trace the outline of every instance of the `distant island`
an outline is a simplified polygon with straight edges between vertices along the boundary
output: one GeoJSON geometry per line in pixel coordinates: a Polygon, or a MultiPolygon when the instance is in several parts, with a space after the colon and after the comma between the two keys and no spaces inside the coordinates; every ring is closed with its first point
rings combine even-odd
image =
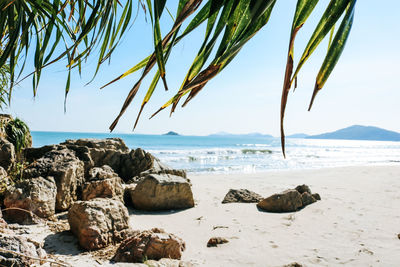
{"type": "Polygon", "coordinates": [[[164,134],[162,135],[175,136],[179,136],[181,135],[173,131],[168,131],[170,132],[164,134]]]}
{"type": "Polygon", "coordinates": [[[334,139],[355,140],[364,140],[387,141],[400,141],[400,133],[395,132],[376,127],[370,126],[353,125],[349,127],[332,132],[317,135],[307,136],[306,139],[334,139]]]}

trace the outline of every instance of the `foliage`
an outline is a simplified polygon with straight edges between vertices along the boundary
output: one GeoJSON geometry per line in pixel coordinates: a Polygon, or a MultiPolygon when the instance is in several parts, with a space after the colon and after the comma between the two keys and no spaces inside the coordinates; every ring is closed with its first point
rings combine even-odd
{"type": "MultiPolygon", "coordinates": [[[[8,62],[10,69],[10,98],[13,85],[16,64],[24,53],[25,59],[29,49],[35,50],[34,60],[33,85],[35,96],[42,68],[59,60],[67,58],[68,63],[67,67],[69,71],[66,86],[66,96],[69,90],[71,68],[78,67],[80,71],[82,61],[86,59],[98,44],[99,54],[96,75],[100,65],[111,56],[134,15],[132,11],[132,0],[121,1],[115,0],[64,0],[40,0],[19,1],[15,0],[8,0],[0,2],[0,47],[4,47],[4,51],[0,56],[0,68],[8,62]],[[53,56],[55,49],[61,44],[65,46],[61,54],[53,56]]],[[[119,114],[110,127],[111,132],[136,95],[143,80],[155,65],[158,69],[143,100],[134,127],[136,126],[143,109],[151,98],[161,78],[167,91],[166,64],[172,49],[177,43],[202,24],[206,24],[203,41],[180,87],[174,96],[169,100],[153,115],[170,106],[172,114],[182,98],[186,96],[182,106],[191,101],[205,86],[208,82],[216,76],[229,64],[252,37],[267,24],[277,0],[206,0],[179,0],[173,25],[165,36],[161,35],[161,27],[160,20],[166,8],[166,0],[138,0],[138,9],[140,5],[150,15],[154,45],[154,52],[136,65],[104,86],[106,86],[127,76],[143,68],[142,75],[129,92],[119,114]],[[181,30],[183,22],[193,15],[185,29],[181,30]]],[[[283,153],[285,153],[284,115],[289,92],[292,85],[296,86],[297,76],[302,67],[329,32],[331,36],[327,53],[317,77],[310,108],[316,95],[322,88],[336,64],[343,50],[352,25],[356,0],[330,0],[313,33],[310,38],[296,67],[293,60],[295,39],[318,3],[318,0],[298,0],[291,29],[288,55],[281,100],[281,136],[283,153]],[[341,18],[339,29],[334,33],[335,25],[341,18]]],[[[21,74],[25,61],[20,69],[21,74]]]]}
{"type": "Polygon", "coordinates": [[[7,106],[8,100],[8,87],[10,74],[10,70],[8,65],[2,65],[4,66],[0,67],[0,110],[3,110],[4,107],[7,106]]]}
{"type": "Polygon", "coordinates": [[[15,118],[15,119],[9,122],[5,127],[6,138],[13,144],[18,155],[22,150],[22,149],[28,146],[30,141],[29,139],[30,137],[30,132],[28,127],[23,121],[18,118],[15,118]]]}

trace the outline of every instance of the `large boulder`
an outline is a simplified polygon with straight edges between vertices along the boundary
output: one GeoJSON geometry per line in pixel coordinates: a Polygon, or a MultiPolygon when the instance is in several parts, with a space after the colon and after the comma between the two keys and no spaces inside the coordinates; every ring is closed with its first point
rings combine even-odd
{"type": "Polygon", "coordinates": [[[12,235],[4,234],[0,233],[0,266],[30,267],[34,264],[40,265],[41,263],[39,259],[45,259],[47,256],[45,251],[35,242],[33,242],[26,238],[27,237],[12,235]]]}
{"type": "Polygon", "coordinates": [[[9,170],[12,166],[14,163],[16,159],[16,155],[14,145],[4,138],[1,138],[0,136],[0,167],[2,167],[6,170],[9,170]]]}
{"type": "Polygon", "coordinates": [[[77,194],[80,194],[79,189],[82,185],[84,181],[84,169],[83,164],[76,156],[74,152],[68,149],[63,148],[59,150],[52,150],[46,153],[40,158],[28,166],[24,173],[25,178],[42,176],[43,177],[53,176],[57,187],[56,206],[56,210],[61,211],[67,210],[77,198],[77,194]]]}
{"type": "Polygon", "coordinates": [[[52,217],[55,213],[55,207],[57,188],[53,177],[48,176],[47,178],[40,177],[24,180],[8,188],[4,200],[4,206],[10,210],[5,211],[5,218],[9,221],[20,223],[30,223],[31,217],[29,211],[42,218],[47,218],[52,217]]]}
{"type": "Polygon", "coordinates": [[[164,174],[149,174],[139,183],[131,193],[131,198],[134,208],[142,210],[161,210],[182,209],[194,207],[194,201],[190,183],[184,178],[179,176],[164,174]]]}
{"type": "Polygon", "coordinates": [[[296,190],[287,190],[281,193],[275,194],[260,201],[257,205],[257,207],[265,211],[272,212],[291,212],[296,211],[303,206],[301,194],[296,190]]]}
{"type": "Polygon", "coordinates": [[[122,180],[113,171],[109,166],[106,165],[100,168],[96,167],[91,169],[89,172],[91,176],[88,181],[83,185],[82,196],[82,200],[89,200],[97,197],[108,198],[118,197],[122,202],[124,198],[124,189],[122,185],[122,180]]]}
{"type": "Polygon", "coordinates": [[[128,225],[129,216],[126,207],[118,200],[112,199],[97,198],[87,201],[78,201],[73,204],[68,213],[68,221],[72,232],[78,239],[80,244],[84,249],[91,250],[99,249],[105,247],[111,243],[118,242],[124,239],[129,229],[129,223],[128,225]]]}
{"type": "Polygon", "coordinates": [[[257,203],[262,200],[262,196],[256,193],[246,189],[230,189],[228,193],[225,196],[222,202],[223,203],[233,203],[237,202],[246,203],[257,203]]]}
{"type": "Polygon", "coordinates": [[[175,235],[167,233],[161,229],[155,228],[149,231],[136,232],[122,242],[115,254],[113,260],[117,262],[142,262],[147,259],[152,260],[159,260],[163,258],[180,259],[185,248],[185,242],[175,235]]]}

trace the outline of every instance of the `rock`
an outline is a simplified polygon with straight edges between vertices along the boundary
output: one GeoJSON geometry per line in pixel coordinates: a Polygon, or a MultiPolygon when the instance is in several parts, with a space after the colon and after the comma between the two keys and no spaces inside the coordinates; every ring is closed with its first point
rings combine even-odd
{"type": "Polygon", "coordinates": [[[254,192],[250,191],[246,189],[230,189],[228,193],[225,196],[222,202],[223,203],[233,203],[237,202],[246,203],[256,203],[262,200],[262,196],[254,192]]]}
{"type": "Polygon", "coordinates": [[[302,184],[304,185],[299,185],[294,189],[296,190],[301,194],[303,194],[305,192],[309,193],[310,195],[312,194],[310,189],[308,185],[302,184]]]}
{"type": "Polygon", "coordinates": [[[312,196],[317,200],[321,200],[321,198],[319,194],[317,193],[312,194],[312,196]]]}
{"type": "Polygon", "coordinates": [[[306,192],[305,192],[301,194],[302,204],[304,205],[301,207],[304,207],[313,203],[317,201],[310,193],[306,192]]]}
{"type": "Polygon", "coordinates": [[[66,148],[60,147],[60,150],[52,150],[46,153],[40,158],[28,166],[24,173],[24,177],[36,177],[40,176],[44,177],[53,176],[57,187],[56,206],[56,211],[64,211],[68,209],[77,198],[80,193],[78,189],[81,187],[84,181],[84,169],[83,164],[76,156],[74,152],[66,148]]]}
{"type": "Polygon", "coordinates": [[[1,207],[0,210],[0,231],[1,233],[3,229],[7,228],[7,224],[4,220],[2,214],[1,207]]]}
{"type": "Polygon", "coordinates": [[[111,198],[116,197],[123,201],[124,194],[124,190],[122,186],[122,182],[121,178],[117,177],[112,177],[114,178],[110,178],[95,180],[93,180],[84,184],[82,194],[82,200],[88,200],[99,197],[102,198],[111,198]]]}
{"type": "Polygon", "coordinates": [[[118,176],[111,167],[107,165],[103,165],[102,167],[95,167],[89,170],[89,178],[90,180],[95,179],[102,179],[118,177],[118,176]]]}
{"type": "Polygon", "coordinates": [[[125,152],[129,152],[129,149],[121,138],[108,138],[104,139],[83,139],[71,140],[67,140],[63,143],[60,144],[63,145],[70,146],[68,145],[76,146],[101,149],[105,149],[118,150],[125,152]]]}
{"type": "Polygon", "coordinates": [[[4,202],[5,207],[10,210],[5,211],[5,218],[9,221],[24,224],[31,224],[31,215],[28,213],[31,212],[41,218],[47,218],[52,217],[55,213],[55,206],[57,190],[54,178],[50,176],[46,178],[40,177],[23,180],[15,185],[8,188],[5,195],[4,202]],[[22,210],[11,209],[9,208],[17,208],[22,210]]]}
{"type": "Polygon", "coordinates": [[[400,239],[400,233],[397,235],[398,239],[400,239]]]}
{"type": "Polygon", "coordinates": [[[263,210],[270,212],[291,212],[296,211],[303,206],[302,201],[301,194],[296,190],[287,190],[281,193],[275,194],[260,201],[257,205],[257,207],[263,210]]]}
{"type": "Polygon", "coordinates": [[[190,208],[194,206],[193,196],[189,182],[182,177],[165,174],[148,174],[144,180],[137,184],[136,188],[130,193],[134,208],[142,210],[162,210],[181,209],[190,208]]]}
{"type": "Polygon", "coordinates": [[[30,267],[34,264],[41,264],[40,260],[35,260],[30,257],[41,259],[45,259],[47,256],[45,251],[39,246],[37,242],[33,242],[26,238],[22,236],[11,235],[5,234],[0,233],[0,266],[30,267]],[[19,254],[15,254],[7,251],[13,251],[19,254]],[[22,257],[21,254],[28,256],[28,257],[22,257]]]}
{"type": "Polygon", "coordinates": [[[78,239],[80,244],[84,249],[91,250],[99,249],[105,247],[109,244],[123,240],[129,228],[128,222],[129,220],[128,212],[123,203],[118,200],[112,199],[96,198],[88,201],[78,201],[73,204],[68,213],[68,221],[72,232],[78,239]]]}
{"type": "Polygon", "coordinates": [[[24,160],[27,162],[31,163],[38,159],[42,157],[47,153],[53,150],[57,150],[66,149],[66,147],[65,146],[51,145],[45,145],[47,146],[39,147],[40,148],[30,147],[26,148],[23,150],[24,160]]]}
{"type": "Polygon", "coordinates": [[[210,238],[207,244],[207,247],[217,247],[217,245],[226,243],[230,242],[225,238],[221,237],[214,237],[210,238]]]}
{"type": "Polygon", "coordinates": [[[122,242],[115,254],[113,260],[117,262],[142,262],[146,259],[153,260],[158,260],[162,258],[180,259],[185,248],[185,242],[175,235],[167,233],[161,229],[155,228],[149,231],[136,232],[122,242]]]}
{"type": "Polygon", "coordinates": [[[0,166],[0,207],[3,202],[4,196],[4,194],[11,181],[10,180],[8,176],[6,171],[5,171],[3,167],[0,166]]]}
{"type": "Polygon", "coordinates": [[[173,259],[163,258],[157,261],[153,260],[149,260],[145,261],[145,265],[147,266],[156,267],[192,267],[193,265],[189,262],[182,261],[173,259]]]}
{"type": "Polygon", "coordinates": [[[10,142],[4,138],[0,138],[0,167],[2,167],[6,170],[9,170],[13,165],[16,159],[16,155],[14,145],[10,142]]]}

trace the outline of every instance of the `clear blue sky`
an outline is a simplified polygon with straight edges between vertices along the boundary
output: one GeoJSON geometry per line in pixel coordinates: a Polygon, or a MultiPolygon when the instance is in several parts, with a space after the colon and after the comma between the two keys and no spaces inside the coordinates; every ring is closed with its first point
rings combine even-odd
{"type": "MultiPolygon", "coordinates": [[[[280,99],[290,28],[296,1],[278,0],[269,23],[254,37],[226,69],[206,86],[200,94],[184,109],[179,108],[170,119],[168,110],[149,121],[148,117],[173,95],[179,87],[200,45],[204,29],[200,29],[176,47],[167,65],[167,77],[171,92],[165,92],[161,84],[156,89],[157,94],[146,107],[136,133],[160,134],[171,130],[188,135],[202,135],[222,131],[237,133],[259,132],[279,135],[280,99]]],[[[287,134],[303,132],[311,134],[329,131],[355,124],[372,125],[400,132],[400,100],[399,71],[400,24],[399,15],[400,1],[394,0],[378,1],[358,0],[352,32],[342,57],[324,88],[317,97],[312,112],[306,112],[316,76],[326,50],[325,42],[305,66],[299,77],[297,92],[290,94],[286,116],[285,126],[287,134]]],[[[37,97],[33,99],[31,81],[22,82],[15,90],[11,108],[8,112],[25,120],[33,130],[93,132],[107,132],[110,124],[118,113],[127,94],[138,78],[139,73],[128,77],[100,91],[99,87],[125,71],[152,52],[152,39],[150,24],[140,15],[112,59],[110,66],[104,65],[94,82],[85,86],[92,76],[97,58],[91,58],[84,68],[82,78],[75,73],[67,103],[67,114],[63,112],[64,90],[67,73],[63,63],[44,70],[37,97]]],[[[140,104],[153,76],[149,76],[132,104],[118,124],[115,132],[131,132],[140,104]]],[[[311,32],[328,1],[321,0],[313,17],[306,23],[297,40],[295,54],[299,57],[311,32]]],[[[165,14],[163,34],[169,30],[170,18],[165,14]]]]}

